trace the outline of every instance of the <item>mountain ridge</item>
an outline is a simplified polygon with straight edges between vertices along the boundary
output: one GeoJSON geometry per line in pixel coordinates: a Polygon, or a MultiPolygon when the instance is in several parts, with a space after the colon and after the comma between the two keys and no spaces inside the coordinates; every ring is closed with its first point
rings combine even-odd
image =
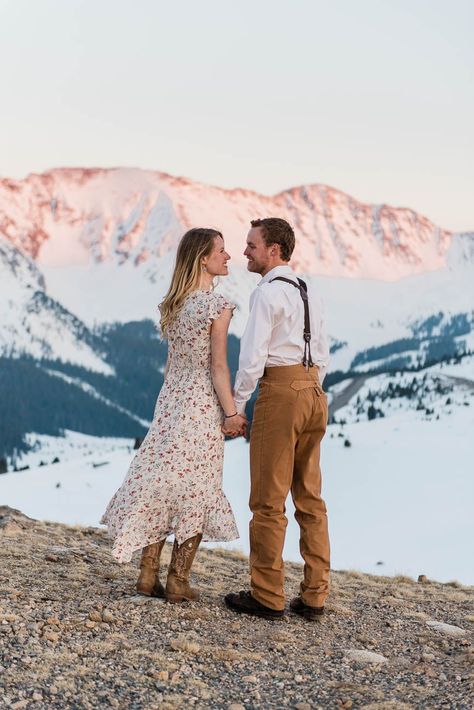
{"type": "Polygon", "coordinates": [[[185,229],[200,224],[221,227],[230,241],[229,250],[241,266],[244,262],[240,252],[250,218],[277,214],[286,218],[294,225],[297,238],[294,263],[304,273],[377,278],[391,280],[445,266],[444,258],[455,233],[441,228],[411,208],[365,203],[334,187],[316,183],[291,187],[269,196],[243,188],[223,188],[160,172],[135,168],[65,168],[29,174],[24,180],[0,179],[0,231],[19,248],[41,263],[71,264],[87,262],[85,251],[97,261],[109,260],[116,256],[124,262],[131,257],[136,265],[173,250],[185,229]],[[54,239],[55,248],[45,255],[45,246],[54,239]],[[68,243],[70,253],[58,255],[64,246],[61,241],[68,243]]]}
{"type": "MultiPolygon", "coordinates": [[[[26,182],[30,179],[37,178],[58,173],[66,175],[76,171],[93,175],[102,173],[124,171],[149,173],[156,176],[165,178],[180,184],[195,185],[204,188],[214,189],[223,193],[249,195],[272,199],[294,191],[298,191],[304,188],[322,188],[334,192],[351,199],[366,207],[372,207],[385,206],[393,210],[403,210],[422,217],[434,224],[433,220],[423,213],[411,207],[407,204],[393,204],[386,202],[374,202],[354,197],[350,191],[341,189],[329,183],[321,182],[298,183],[287,188],[268,193],[238,185],[231,187],[222,186],[203,180],[195,179],[187,175],[177,175],[165,171],[148,168],[142,168],[132,165],[119,165],[104,167],[91,165],[86,167],[82,166],[70,166],[65,165],[48,168],[43,171],[34,171],[27,173],[24,177],[16,178],[0,175],[0,183],[10,184],[13,189],[17,189],[19,183],[26,182]]],[[[452,234],[472,233],[470,230],[458,230],[441,227],[445,231],[452,234]]]]}
{"type": "Polygon", "coordinates": [[[28,431],[53,435],[63,428],[105,435],[141,435],[136,419],[150,419],[152,405],[146,391],[152,381],[159,387],[167,349],[155,339],[153,322],[158,320],[157,306],[169,286],[177,243],[187,227],[204,224],[222,229],[231,258],[229,275],[217,286],[236,306],[230,327],[229,358],[235,371],[239,339],[247,321],[249,295],[259,280],[248,271],[242,254],[250,218],[272,214],[285,217],[295,226],[297,248],[291,264],[314,288],[326,302],[326,321],[332,347],[331,368],[327,385],[362,374],[414,370],[446,359],[460,357],[474,350],[474,233],[454,233],[442,230],[410,209],[364,204],[337,189],[319,185],[294,187],[268,198],[252,191],[213,187],[154,171],[136,169],[64,168],[29,176],[25,181],[0,180],[0,362],[13,410],[22,413],[13,421],[7,408],[0,417],[3,451],[25,447],[24,436],[28,431]],[[41,414],[36,406],[30,413],[24,399],[47,401],[48,391],[53,393],[45,408],[54,410],[54,418],[39,429],[41,414]],[[137,352],[136,364],[128,355],[137,352]]]}

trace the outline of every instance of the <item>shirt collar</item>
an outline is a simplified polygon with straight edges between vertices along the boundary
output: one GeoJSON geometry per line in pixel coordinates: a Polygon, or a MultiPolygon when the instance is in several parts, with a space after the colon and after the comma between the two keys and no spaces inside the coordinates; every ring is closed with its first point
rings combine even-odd
{"type": "Polygon", "coordinates": [[[267,283],[273,279],[278,276],[285,276],[290,277],[295,275],[293,271],[289,265],[279,265],[270,270],[266,275],[262,277],[261,281],[257,284],[260,286],[267,283]]]}

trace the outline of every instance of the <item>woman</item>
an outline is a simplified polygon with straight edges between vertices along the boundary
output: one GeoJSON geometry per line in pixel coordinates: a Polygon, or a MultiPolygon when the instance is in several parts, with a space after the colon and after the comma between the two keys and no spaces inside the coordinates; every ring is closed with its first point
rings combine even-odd
{"type": "Polygon", "coordinates": [[[200,541],[225,541],[239,538],[231,508],[222,490],[224,439],[221,429],[223,420],[233,422],[237,418],[227,362],[227,333],[234,305],[212,290],[214,276],[228,274],[227,263],[230,257],[225,250],[222,234],[216,230],[197,228],[188,231],[180,241],[170,288],[160,306],[162,335],[168,339],[168,359],[165,371],[165,380],[158,398],[151,427],[132,463],[123,483],[109,504],[101,522],[108,525],[109,533],[114,539],[113,554],[119,562],[129,562],[135,550],[142,549],[137,591],[144,595],[164,597],[171,602],[198,599],[198,593],[189,586],[190,569],[200,541]],[[159,580],[159,559],[166,537],[171,534],[175,537],[165,589],[159,580]]]}

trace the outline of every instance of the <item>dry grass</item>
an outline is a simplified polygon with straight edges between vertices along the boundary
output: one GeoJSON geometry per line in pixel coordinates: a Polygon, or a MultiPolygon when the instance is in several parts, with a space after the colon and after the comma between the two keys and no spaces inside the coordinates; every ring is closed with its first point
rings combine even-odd
{"type": "Polygon", "coordinates": [[[394,584],[405,584],[412,585],[417,583],[414,579],[405,575],[397,575],[392,578],[393,585],[394,584]]]}
{"type": "Polygon", "coordinates": [[[200,644],[193,640],[185,637],[181,636],[170,640],[170,646],[173,650],[177,651],[181,651],[187,653],[197,654],[200,652],[201,648],[200,644]]]}
{"type": "Polygon", "coordinates": [[[242,551],[238,550],[229,550],[222,548],[215,548],[211,550],[213,552],[207,551],[208,555],[219,558],[219,557],[224,558],[225,561],[230,559],[247,562],[248,560],[246,555],[242,551]]]}

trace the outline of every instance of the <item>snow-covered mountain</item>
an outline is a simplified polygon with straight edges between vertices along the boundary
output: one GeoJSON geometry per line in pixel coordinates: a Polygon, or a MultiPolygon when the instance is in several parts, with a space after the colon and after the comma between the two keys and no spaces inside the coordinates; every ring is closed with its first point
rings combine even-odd
{"type": "Polygon", "coordinates": [[[57,169],[19,181],[0,180],[0,231],[16,246],[43,265],[68,266],[112,261],[117,264],[147,264],[153,274],[155,261],[174,249],[184,229],[198,225],[216,226],[224,231],[230,253],[237,258],[241,253],[249,220],[258,216],[278,215],[287,219],[294,225],[298,243],[294,258],[295,267],[306,273],[392,280],[409,275],[438,269],[446,264],[446,254],[453,235],[412,210],[381,205],[367,205],[336,189],[323,185],[310,185],[292,188],[271,197],[240,189],[226,190],[157,172],[134,169],[57,169]]]}
{"type": "MultiPolygon", "coordinates": [[[[45,276],[48,294],[89,325],[156,317],[156,306],[168,286],[177,241],[187,228],[198,225],[214,226],[224,232],[227,247],[232,256],[230,275],[220,286],[240,307],[232,323],[233,332],[239,337],[245,324],[248,296],[259,278],[247,273],[242,253],[251,217],[279,215],[293,223],[298,241],[292,264],[300,272],[315,280],[327,301],[329,328],[336,341],[348,340],[347,333],[354,324],[364,340],[369,322],[388,322],[390,313],[404,324],[410,315],[427,316],[445,306],[452,313],[471,309],[474,297],[467,287],[462,295],[453,287],[459,271],[474,267],[474,234],[456,235],[440,228],[412,210],[381,205],[365,205],[346,194],[321,184],[292,188],[271,197],[240,189],[226,190],[161,173],[135,169],[57,169],[19,181],[0,180],[0,232],[26,256],[30,257],[45,276]]],[[[389,330],[404,330],[393,323],[386,323],[389,330]]]]}
{"type": "MultiPolygon", "coordinates": [[[[60,169],[17,181],[0,179],[0,474],[1,500],[34,516],[74,523],[96,524],[109,498],[122,479],[132,455],[133,438],[144,436],[162,380],[166,351],[154,327],[156,308],[168,285],[177,242],[186,228],[199,225],[221,228],[232,256],[230,275],[217,286],[237,304],[228,346],[231,369],[236,370],[239,338],[246,322],[248,298],[259,278],[247,272],[242,253],[250,218],[281,215],[294,225],[298,244],[292,264],[324,297],[333,358],[325,386],[330,388],[331,420],[323,452],[326,497],[331,515],[336,567],[357,567],[373,572],[400,572],[473,582],[467,547],[470,517],[474,370],[474,265],[474,233],[452,234],[411,210],[362,203],[335,189],[321,185],[301,186],[270,197],[244,190],[225,190],[156,172],[126,169],[60,169]],[[404,526],[399,527],[400,510],[404,511],[404,526]]],[[[227,444],[224,484],[243,532],[248,524],[247,445],[241,440],[227,444]]],[[[292,559],[298,554],[297,529],[290,521],[285,557],[292,559]]]]}
{"type": "MultiPolygon", "coordinates": [[[[148,420],[155,391],[139,393],[151,381],[159,385],[163,354],[153,329],[157,306],[168,286],[178,239],[192,225],[212,226],[222,230],[231,256],[230,275],[217,286],[237,305],[230,331],[239,338],[246,322],[249,296],[259,279],[247,271],[243,251],[250,218],[281,215],[294,225],[298,244],[291,265],[313,283],[325,299],[327,325],[332,344],[332,364],[328,383],[357,374],[417,368],[474,351],[474,233],[455,234],[440,228],[412,210],[381,205],[366,205],[335,189],[320,184],[291,188],[271,197],[240,189],[226,190],[161,173],[135,169],[56,169],[17,181],[0,179],[0,356],[7,388],[22,377],[30,389],[37,386],[39,367],[43,376],[42,392],[55,392],[55,411],[70,412],[69,390],[80,392],[82,407],[87,400],[89,428],[76,429],[91,434],[140,435],[135,423],[148,420]],[[134,376],[135,363],[143,352],[139,379],[134,376]],[[116,428],[103,428],[114,419],[116,428]]],[[[60,426],[60,417],[52,428],[38,433],[54,435],[60,426]]],[[[72,429],[79,426],[77,419],[70,419],[61,426],[72,429]]],[[[236,345],[232,343],[231,362],[236,363],[236,345]]],[[[13,401],[20,396],[16,390],[9,393],[13,401]]]]}
{"type": "Polygon", "coordinates": [[[0,235],[0,279],[2,295],[0,342],[0,353],[12,357],[27,353],[37,359],[61,360],[86,367],[93,371],[111,375],[115,371],[103,361],[103,353],[97,350],[97,340],[82,322],[59,303],[47,295],[44,278],[35,262],[0,235]]]}

